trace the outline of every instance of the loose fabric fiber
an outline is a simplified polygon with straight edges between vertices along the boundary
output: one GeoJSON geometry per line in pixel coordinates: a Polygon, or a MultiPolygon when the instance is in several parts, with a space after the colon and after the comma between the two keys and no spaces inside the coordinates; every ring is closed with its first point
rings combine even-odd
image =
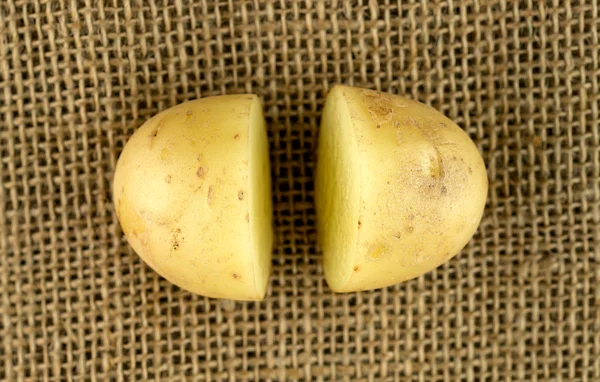
{"type": "Polygon", "coordinates": [[[600,8],[596,1],[480,1],[280,1],[7,0],[0,2],[0,376],[2,381],[407,381],[600,381],[600,8]],[[432,106],[458,123],[473,138],[487,165],[490,184],[486,209],[480,228],[466,248],[450,262],[410,282],[370,292],[333,294],[324,281],[316,239],[313,180],[320,115],[327,92],[334,84],[346,84],[409,96],[432,106]],[[164,280],[138,258],[123,237],[111,197],[111,184],[116,161],[128,138],[149,116],[184,101],[213,95],[256,92],[262,99],[269,129],[276,239],[270,284],[265,301],[247,303],[210,299],[190,294],[164,280]]]}

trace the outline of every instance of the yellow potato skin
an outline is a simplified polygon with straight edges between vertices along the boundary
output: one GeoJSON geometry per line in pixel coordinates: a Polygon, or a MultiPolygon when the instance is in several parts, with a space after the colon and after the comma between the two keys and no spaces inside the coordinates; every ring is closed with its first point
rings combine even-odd
{"type": "Polygon", "coordinates": [[[466,245],[478,227],[486,202],[488,182],[484,163],[476,147],[465,132],[449,119],[430,107],[403,97],[358,88],[335,86],[328,96],[321,125],[315,191],[319,243],[323,252],[324,272],[329,285],[337,293],[381,288],[420,276],[452,258],[466,245]],[[339,198],[348,198],[337,211],[356,211],[356,221],[336,221],[336,212],[329,206],[334,198],[331,193],[337,183],[339,198]],[[331,158],[344,158],[336,171],[331,169],[331,158]],[[333,229],[345,232],[344,237],[330,234],[333,229]],[[341,141],[342,137],[352,143],[341,146],[334,142],[341,141]],[[348,150],[345,155],[322,150],[348,150]],[[350,172],[354,179],[343,179],[350,172]],[[344,171],[339,168],[351,168],[344,171]]]}
{"type": "MultiPolygon", "coordinates": [[[[267,141],[260,102],[255,95],[232,95],[206,98],[184,103],[159,113],[140,127],[128,141],[119,159],[114,176],[113,191],[116,210],[126,238],[137,254],[157,272],[176,285],[204,296],[244,300],[261,300],[266,288],[265,272],[268,277],[269,269],[259,270],[250,228],[251,214],[250,200],[253,192],[250,188],[250,150],[249,146],[251,119],[262,120],[262,130],[256,133],[264,147],[267,141]]],[[[271,209],[270,185],[266,185],[266,202],[261,204],[259,214],[269,220],[261,242],[270,257],[272,234],[270,229],[271,209]]],[[[271,266],[268,260],[262,267],[271,266]]],[[[261,155],[268,155],[266,148],[261,155]]],[[[266,182],[270,179],[267,173],[266,182]]]]}

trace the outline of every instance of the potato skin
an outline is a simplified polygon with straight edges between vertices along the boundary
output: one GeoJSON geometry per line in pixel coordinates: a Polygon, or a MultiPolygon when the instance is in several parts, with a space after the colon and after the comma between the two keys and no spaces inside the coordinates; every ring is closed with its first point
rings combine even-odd
{"type": "MultiPolygon", "coordinates": [[[[255,95],[233,95],[206,98],[184,103],[164,111],[150,119],[135,132],[126,145],[119,159],[114,176],[113,193],[117,214],[128,242],[142,259],[166,279],[185,289],[205,296],[246,300],[262,300],[265,287],[256,279],[249,226],[249,129],[251,112],[259,112],[262,118],[260,102],[255,95]]],[[[273,234],[268,233],[269,245],[273,234]]]]}
{"type": "MultiPolygon", "coordinates": [[[[330,92],[327,101],[341,98],[347,105],[352,123],[348,126],[321,126],[321,136],[325,135],[323,129],[338,128],[341,132],[355,135],[357,166],[353,174],[359,177],[359,199],[348,203],[359,203],[358,221],[343,223],[352,225],[357,232],[354,253],[348,256],[351,264],[336,264],[336,247],[340,245],[327,234],[332,217],[320,215],[324,208],[319,202],[330,187],[327,182],[341,181],[333,176],[322,176],[316,187],[319,240],[323,250],[325,275],[330,286],[336,293],[379,288],[395,284],[424,274],[455,256],[468,242],[478,227],[486,202],[488,183],[485,165],[476,147],[465,132],[449,119],[430,107],[403,97],[357,88],[337,86],[330,92]],[[333,276],[340,271],[336,267],[344,267],[344,277],[333,276]]],[[[317,162],[317,174],[327,172],[327,163],[317,162]]]]}

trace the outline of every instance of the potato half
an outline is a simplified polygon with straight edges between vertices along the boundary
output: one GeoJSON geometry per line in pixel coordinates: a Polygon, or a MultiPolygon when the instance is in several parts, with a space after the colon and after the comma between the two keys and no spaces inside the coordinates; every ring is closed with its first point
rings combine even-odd
{"type": "Polygon", "coordinates": [[[353,87],[337,86],[332,89],[327,98],[320,129],[315,191],[319,243],[322,249],[324,272],[329,286],[336,292],[367,290],[388,286],[422,275],[456,255],[468,242],[479,225],[486,201],[488,182],[484,163],[476,147],[465,132],[449,119],[430,107],[403,97],[353,87]]]}
{"type": "Polygon", "coordinates": [[[116,210],[127,240],[139,256],[157,272],[176,285],[204,296],[244,300],[261,300],[265,294],[270,270],[273,235],[268,144],[264,119],[259,99],[254,95],[229,95],[201,99],[184,103],[164,111],[149,120],[135,132],[124,148],[116,168],[113,188],[116,210]]]}

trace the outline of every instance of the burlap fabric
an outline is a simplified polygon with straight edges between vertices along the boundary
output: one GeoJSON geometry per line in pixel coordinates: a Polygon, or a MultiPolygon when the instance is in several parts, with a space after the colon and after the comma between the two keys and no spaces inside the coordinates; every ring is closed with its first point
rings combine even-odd
{"type": "Polygon", "coordinates": [[[483,381],[599,381],[600,375],[600,8],[594,0],[565,2],[451,1],[318,2],[309,0],[272,2],[200,1],[23,1],[5,0],[0,5],[0,379],[8,381],[108,380],[219,381],[337,380],[350,381],[483,381]],[[324,281],[315,240],[313,182],[319,117],[328,88],[340,83],[405,94],[435,107],[463,127],[475,141],[487,164],[490,183],[488,203],[480,229],[461,254],[442,267],[415,280],[373,292],[333,295],[324,281]],[[257,93],[263,101],[269,129],[272,166],[275,230],[278,241],[268,295],[262,303],[242,303],[204,298],[185,292],[162,279],[136,256],[123,238],[110,195],[114,165],[129,135],[152,114],[185,100],[222,93],[257,93]]]}

